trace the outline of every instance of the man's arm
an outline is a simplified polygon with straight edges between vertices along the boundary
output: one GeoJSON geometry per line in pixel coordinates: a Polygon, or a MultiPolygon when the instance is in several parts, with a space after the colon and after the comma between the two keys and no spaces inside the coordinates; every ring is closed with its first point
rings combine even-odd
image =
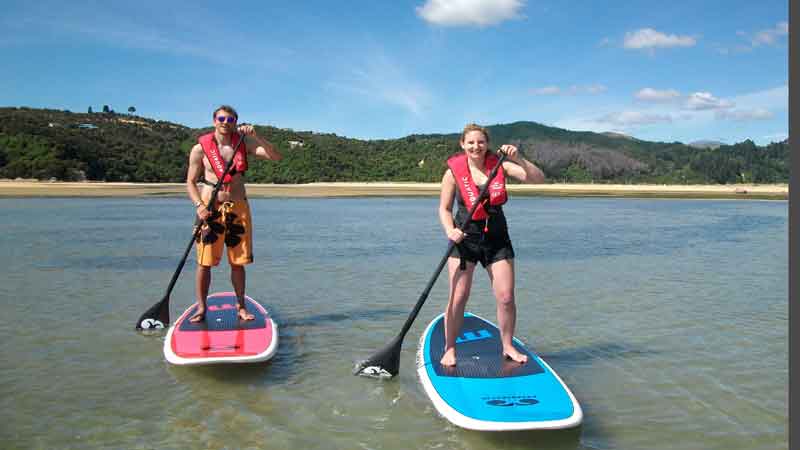
{"type": "MultiPolygon", "coordinates": [[[[282,159],[282,156],[273,145],[261,137],[255,134],[249,137],[258,144],[254,149],[253,153],[257,158],[278,161],[282,159]]],[[[252,148],[249,144],[247,148],[252,148]]]]}
{"type": "Polygon", "coordinates": [[[189,197],[193,204],[195,204],[197,213],[203,221],[208,216],[208,212],[205,208],[202,197],[197,187],[197,182],[200,176],[204,171],[203,159],[204,153],[200,144],[196,144],[190,152],[189,159],[189,165],[187,173],[186,186],[189,197]]]}
{"type": "Polygon", "coordinates": [[[239,131],[245,135],[247,149],[248,153],[255,155],[258,159],[278,161],[282,159],[282,155],[277,150],[274,146],[256,133],[255,128],[251,125],[243,125],[239,127],[239,131]]]}

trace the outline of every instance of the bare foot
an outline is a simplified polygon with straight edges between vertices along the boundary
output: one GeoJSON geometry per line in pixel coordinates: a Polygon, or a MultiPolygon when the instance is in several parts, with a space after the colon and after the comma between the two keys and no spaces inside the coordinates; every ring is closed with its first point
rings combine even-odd
{"type": "Polygon", "coordinates": [[[195,314],[193,314],[189,320],[190,323],[199,323],[204,321],[205,319],[205,309],[200,307],[197,307],[196,311],[195,309],[195,314]]]}
{"type": "Polygon", "coordinates": [[[522,367],[526,364],[520,363],[512,360],[505,356],[501,357],[501,362],[500,373],[505,377],[511,376],[522,367]]]}
{"type": "Polygon", "coordinates": [[[504,357],[505,357],[522,364],[527,363],[528,359],[527,355],[520,353],[513,347],[509,349],[504,348],[503,353],[504,357]]]}
{"type": "Polygon", "coordinates": [[[451,348],[446,351],[440,361],[440,365],[447,367],[452,367],[456,366],[456,355],[455,348],[451,348]]]}
{"type": "Polygon", "coordinates": [[[245,307],[240,306],[238,309],[238,315],[239,319],[247,321],[254,320],[255,316],[247,311],[245,307]]]}

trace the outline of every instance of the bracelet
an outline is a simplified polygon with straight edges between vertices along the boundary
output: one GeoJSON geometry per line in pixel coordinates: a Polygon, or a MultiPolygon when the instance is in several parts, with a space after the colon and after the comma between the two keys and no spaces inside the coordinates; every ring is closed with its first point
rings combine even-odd
{"type": "Polygon", "coordinates": [[[196,208],[201,206],[202,205],[203,205],[202,201],[199,200],[195,202],[194,201],[194,205],[196,208]]]}

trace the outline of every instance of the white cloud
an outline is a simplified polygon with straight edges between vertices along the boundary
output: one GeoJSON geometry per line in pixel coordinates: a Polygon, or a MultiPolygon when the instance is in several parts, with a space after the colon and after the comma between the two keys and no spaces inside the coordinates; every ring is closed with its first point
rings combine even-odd
{"type": "MultiPolygon", "coordinates": [[[[554,126],[567,129],[599,132],[620,131],[645,139],[691,142],[712,132],[716,140],[725,141],[757,138],[764,143],[783,140],[786,132],[780,133],[784,123],[783,115],[788,109],[788,86],[784,84],[777,87],[717,99],[711,92],[695,92],[689,95],[680,93],[672,102],[643,102],[634,107],[622,104],[610,105],[606,104],[598,105],[582,102],[573,108],[562,110],[563,116],[554,122],[554,126]],[[772,132],[773,136],[762,136],[772,132]]],[[[654,92],[639,90],[647,98],[668,97],[653,94],[667,92],[673,89],[660,90],[650,87],[654,92]]]]}
{"type": "Polygon", "coordinates": [[[562,94],[567,95],[576,95],[583,94],[596,95],[607,91],[607,87],[601,84],[594,84],[590,85],[574,85],[564,89],[558,86],[546,86],[544,87],[531,89],[530,93],[534,95],[558,95],[562,94]]]}
{"type": "Polygon", "coordinates": [[[402,66],[394,62],[382,52],[378,52],[367,59],[361,67],[354,69],[342,80],[328,83],[328,86],[346,93],[359,95],[369,100],[377,100],[400,107],[417,116],[421,115],[430,103],[431,96],[428,90],[424,86],[410,78],[405,72],[402,66]]]}
{"type": "Polygon", "coordinates": [[[547,86],[540,88],[535,88],[531,90],[531,94],[536,95],[556,95],[561,93],[561,89],[557,86],[547,86]]]}
{"type": "Polygon", "coordinates": [[[781,142],[788,139],[788,134],[784,133],[774,133],[776,134],[772,134],[764,136],[763,135],[763,139],[769,142],[781,142]]]}
{"type": "Polygon", "coordinates": [[[747,44],[736,44],[731,48],[719,46],[717,51],[723,54],[750,52],[758,47],[765,46],[772,46],[777,45],[782,38],[788,36],[789,27],[787,21],[781,21],[771,28],[751,33],[740,30],[736,32],[736,35],[747,42],[747,44]]]}
{"type": "Polygon", "coordinates": [[[738,107],[751,109],[758,108],[763,108],[773,110],[779,110],[783,111],[788,109],[788,86],[784,85],[778,87],[756,92],[736,96],[731,99],[738,107]]]}
{"type": "Polygon", "coordinates": [[[780,37],[788,35],[788,23],[784,21],[785,22],[780,22],[770,29],[758,31],[750,40],[753,47],[757,47],[761,45],[774,45],[780,37]]]}
{"type": "Polygon", "coordinates": [[[643,112],[639,111],[624,111],[620,112],[610,113],[596,119],[596,122],[611,125],[625,129],[631,127],[661,123],[670,123],[674,120],[671,115],[667,114],[643,112]]]}
{"type": "Polygon", "coordinates": [[[625,34],[623,47],[629,49],[647,49],[677,47],[688,47],[696,45],[696,40],[692,37],[688,36],[668,35],[650,28],[645,28],[632,32],[628,32],[625,34]]]}
{"type": "MultiPolygon", "coordinates": [[[[199,42],[196,37],[195,23],[208,23],[211,17],[201,10],[188,10],[181,13],[183,21],[174,21],[156,13],[158,3],[144,0],[133,6],[113,5],[109,2],[87,5],[83,5],[78,2],[68,8],[36,3],[36,14],[31,13],[14,21],[31,37],[40,39],[44,37],[71,42],[77,45],[87,41],[107,46],[203,59],[214,64],[237,67],[243,65],[273,70],[285,64],[278,58],[267,59],[243,58],[237,53],[229,51],[227,42],[199,42]]],[[[287,55],[286,49],[275,47],[268,48],[247,38],[245,34],[232,29],[227,39],[237,43],[239,50],[245,53],[253,53],[265,51],[276,52],[287,55]]],[[[5,19],[0,26],[6,26],[5,19]]]]}
{"type": "Polygon", "coordinates": [[[756,109],[738,110],[719,110],[715,112],[715,117],[719,119],[725,119],[742,122],[744,121],[763,120],[774,118],[774,114],[769,110],[762,108],[754,108],[756,109]]]}
{"type": "Polygon", "coordinates": [[[520,11],[524,5],[524,0],[427,0],[425,4],[416,8],[417,14],[429,23],[445,26],[476,26],[483,27],[497,24],[504,21],[521,17],[520,11]]]}
{"type": "Polygon", "coordinates": [[[693,111],[710,110],[714,110],[731,108],[735,105],[728,100],[720,99],[707,92],[696,92],[689,95],[685,104],[685,108],[693,111]]]}
{"type": "Polygon", "coordinates": [[[667,102],[672,101],[681,96],[677,90],[672,89],[662,90],[657,90],[649,87],[639,90],[634,96],[639,100],[650,102],[667,102]]]}
{"type": "Polygon", "coordinates": [[[599,43],[598,45],[601,47],[607,47],[612,46],[614,42],[611,38],[607,37],[604,37],[599,43]]]}
{"type": "Polygon", "coordinates": [[[597,84],[592,85],[582,86],[572,86],[580,92],[584,92],[593,95],[602,93],[607,91],[607,87],[603,85],[597,84]]]}

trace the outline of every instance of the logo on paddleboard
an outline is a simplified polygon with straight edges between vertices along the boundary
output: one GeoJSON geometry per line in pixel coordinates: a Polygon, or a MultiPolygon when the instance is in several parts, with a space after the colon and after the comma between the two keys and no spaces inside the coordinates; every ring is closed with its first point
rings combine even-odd
{"type": "Polygon", "coordinates": [[[484,400],[487,405],[492,406],[506,407],[523,406],[530,406],[540,403],[534,396],[530,396],[522,395],[520,396],[503,396],[483,397],[482,400],[484,400]]]}
{"type": "Polygon", "coordinates": [[[370,377],[381,378],[391,378],[392,374],[381,367],[377,366],[369,366],[363,368],[358,371],[358,374],[370,377]]]}
{"type": "Polygon", "coordinates": [[[456,343],[461,343],[480,340],[483,339],[491,338],[492,336],[490,331],[485,329],[481,329],[474,332],[470,331],[465,332],[460,336],[456,337],[456,343]]]}
{"type": "Polygon", "coordinates": [[[142,329],[161,329],[165,328],[164,324],[160,321],[155,319],[148,318],[148,319],[143,320],[140,325],[142,329]]]}

